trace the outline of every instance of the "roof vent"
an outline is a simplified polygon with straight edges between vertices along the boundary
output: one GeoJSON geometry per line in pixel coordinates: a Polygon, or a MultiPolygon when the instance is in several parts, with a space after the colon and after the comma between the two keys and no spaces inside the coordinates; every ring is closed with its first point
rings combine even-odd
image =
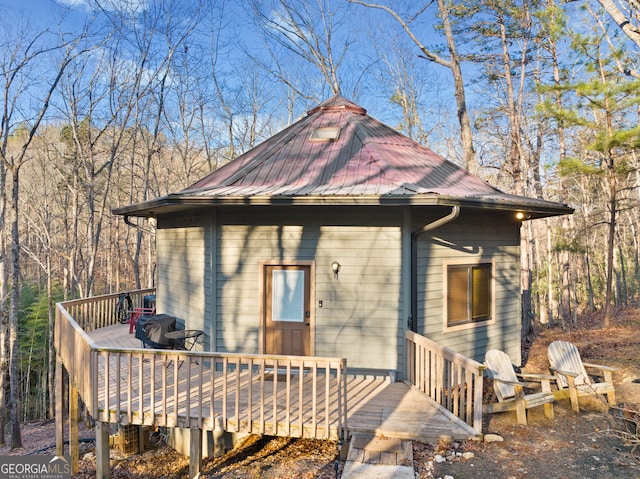
{"type": "Polygon", "coordinates": [[[337,126],[330,127],[319,127],[312,130],[309,140],[319,142],[326,142],[337,141],[340,135],[341,127],[337,126]]]}

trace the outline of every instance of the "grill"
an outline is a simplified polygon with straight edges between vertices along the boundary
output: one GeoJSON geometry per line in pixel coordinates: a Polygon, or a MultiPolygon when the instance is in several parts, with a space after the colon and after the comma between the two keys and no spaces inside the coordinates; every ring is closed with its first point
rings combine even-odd
{"type": "Polygon", "coordinates": [[[143,347],[147,347],[157,349],[174,349],[174,341],[166,336],[168,333],[176,331],[176,317],[164,314],[158,314],[156,315],[144,315],[137,319],[135,337],[143,342],[143,347]]]}

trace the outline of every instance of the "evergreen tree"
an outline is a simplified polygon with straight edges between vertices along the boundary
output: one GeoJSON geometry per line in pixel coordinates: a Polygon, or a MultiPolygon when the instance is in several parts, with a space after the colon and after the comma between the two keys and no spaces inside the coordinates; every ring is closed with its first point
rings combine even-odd
{"type": "Polygon", "coordinates": [[[607,198],[607,223],[608,227],[606,285],[604,305],[605,327],[611,326],[611,305],[613,297],[614,254],[616,247],[616,227],[619,189],[618,185],[619,177],[627,172],[629,154],[640,146],[640,130],[637,113],[640,102],[640,83],[619,72],[618,65],[625,53],[623,49],[614,47],[612,39],[594,12],[589,12],[596,21],[592,23],[594,31],[589,34],[574,34],[571,48],[584,72],[581,79],[546,87],[542,90],[551,93],[563,92],[572,97],[572,102],[561,107],[556,102],[549,100],[541,104],[541,109],[560,123],[574,130],[576,138],[584,138],[586,147],[577,155],[569,155],[559,162],[559,172],[566,177],[575,175],[601,181],[607,198]]]}

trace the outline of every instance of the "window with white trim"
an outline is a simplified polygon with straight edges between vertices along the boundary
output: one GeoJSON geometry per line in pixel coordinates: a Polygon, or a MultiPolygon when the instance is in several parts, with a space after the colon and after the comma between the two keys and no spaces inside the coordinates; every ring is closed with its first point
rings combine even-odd
{"type": "Polygon", "coordinates": [[[491,320],[493,316],[492,305],[492,263],[482,263],[470,265],[447,265],[447,326],[449,327],[491,320]]]}

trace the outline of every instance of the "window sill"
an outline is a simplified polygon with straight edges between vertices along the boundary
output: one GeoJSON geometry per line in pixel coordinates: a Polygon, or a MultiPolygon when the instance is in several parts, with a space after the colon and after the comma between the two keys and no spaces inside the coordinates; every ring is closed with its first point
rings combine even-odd
{"type": "Polygon", "coordinates": [[[474,329],[491,325],[496,323],[495,318],[485,320],[477,321],[473,321],[461,323],[449,326],[449,325],[445,323],[443,332],[445,333],[461,331],[465,330],[474,329]]]}

